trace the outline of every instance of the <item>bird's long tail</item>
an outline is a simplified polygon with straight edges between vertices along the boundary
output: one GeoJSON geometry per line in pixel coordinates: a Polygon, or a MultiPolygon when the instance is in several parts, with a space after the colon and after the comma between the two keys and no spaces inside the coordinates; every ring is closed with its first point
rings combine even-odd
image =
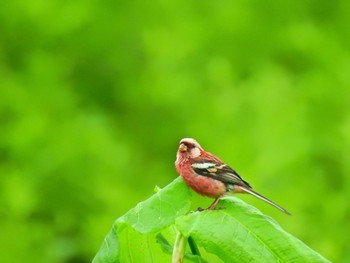
{"type": "Polygon", "coordinates": [[[239,188],[245,192],[250,194],[267,203],[273,206],[281,211],[286,214],[291,215],[287,210],[280,206],[275,203],[267,198],[256,192],[251,189],[243,187],[240,186],[239,188]]]}

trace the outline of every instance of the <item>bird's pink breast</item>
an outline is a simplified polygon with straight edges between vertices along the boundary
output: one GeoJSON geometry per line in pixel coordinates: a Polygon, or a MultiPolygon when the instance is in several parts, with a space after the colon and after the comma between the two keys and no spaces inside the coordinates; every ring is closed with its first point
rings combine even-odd
{"type": "Polygon", "coordinates": [[[215,198],[221,196],[226,193],[226,189],[225,185],[221,182],[212,178],[204,176],[194,174],[190,169],[185,169],[180,173],[182,177],[189,187],[198,193],[202,195],[215,198]]]}

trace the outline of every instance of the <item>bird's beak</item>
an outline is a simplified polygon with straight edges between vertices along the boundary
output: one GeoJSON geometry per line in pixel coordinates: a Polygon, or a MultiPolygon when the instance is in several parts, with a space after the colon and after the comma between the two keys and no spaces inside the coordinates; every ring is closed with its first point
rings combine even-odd
{"type": "Polygon", "coordinates": [[[185,144],[181,143],[179,146],[179,150],[180,152],[184,152],[187,151],[187,146],[185,144]]]}

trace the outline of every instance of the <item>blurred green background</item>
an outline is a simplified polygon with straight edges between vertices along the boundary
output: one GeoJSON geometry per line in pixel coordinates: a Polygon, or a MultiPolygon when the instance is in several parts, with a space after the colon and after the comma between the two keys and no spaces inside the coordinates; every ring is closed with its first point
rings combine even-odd
{"type": "Polygon", "coordinates": [[[115,219],[152,194],[155,185],[163,187],[177,176],[174,165],[178,141],[183,137],[194,137],[208,150],[218,155],[238,171],[255,189],[288,209],[294,216],[289,217],[248,195],[240,197],[276,219],[285,229],[334,262],[350,262],[349,222],[350,218],[350,158],[349,154],[350,140],[350,2],[345,0],[333,1],[154,1],[15,1],[1,1],[0,10],[0,262],[90,262],[97,251],[115,219]]]}

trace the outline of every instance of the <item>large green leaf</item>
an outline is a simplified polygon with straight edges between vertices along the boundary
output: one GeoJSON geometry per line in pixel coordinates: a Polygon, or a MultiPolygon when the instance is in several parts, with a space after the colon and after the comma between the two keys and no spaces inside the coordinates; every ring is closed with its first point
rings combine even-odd
{"type": "Polygon", "coordinates": [[[191,241],[205,249],[202,254],[206,261],[199,255],[191,255],[189,251],[178,251],[187,259],[194,262],[211,262],[218,257],[225,262],[328,262],[327,260],[290,234],[286,232],[271,218],[263,214],[253,207],[234,197],[228,197],[221,201],[220,205],[225,207],[225,209],[189,213],[192,201],[191,192],[181,179],[177,178],[165,188],[160,190],[147,200],[139,204],[117,220],[108,234],[95,258],[93,263],[138,262],[170,262],[172,248],[174,244],[177,230],[179,231],[178,236],[183,236],[185,241],[189,236],[191,241]]]}
{"type": "Polygon", "coordinates": [[[260,212],[255,208],[234,197],[227,197],[219,203],[226,209],[196,212],[180,217],[176,220],[176,225],[180,232],[186,236],[192,236],[199,245],[203,247],[209,252],[218,255],[225,262],[308,262],[312,263],[321,262],[328,262],[321,255],[311,249],[302,242],[282,229],[274,220],[260,212]]]}
{"type": "Polygon", "coordinates": [[[117,219],[104,241],[101,248],[95,258],[93,262],[106,262],[110,263],[115,262],[164,262],[164,257],[169,260],[170,256],[162,252],[162,247],[156,241],[156,235],[159,230],[163,230],[170,225],[174,224],[176,218],[187,213],[190,209],[192,193],[184,183],[180,177],[173,181],[173,182],[163,189],[158,190],[155,194],[145,201],[140,203],[134,208],[129,211],[123,216],[117,219]]]}

